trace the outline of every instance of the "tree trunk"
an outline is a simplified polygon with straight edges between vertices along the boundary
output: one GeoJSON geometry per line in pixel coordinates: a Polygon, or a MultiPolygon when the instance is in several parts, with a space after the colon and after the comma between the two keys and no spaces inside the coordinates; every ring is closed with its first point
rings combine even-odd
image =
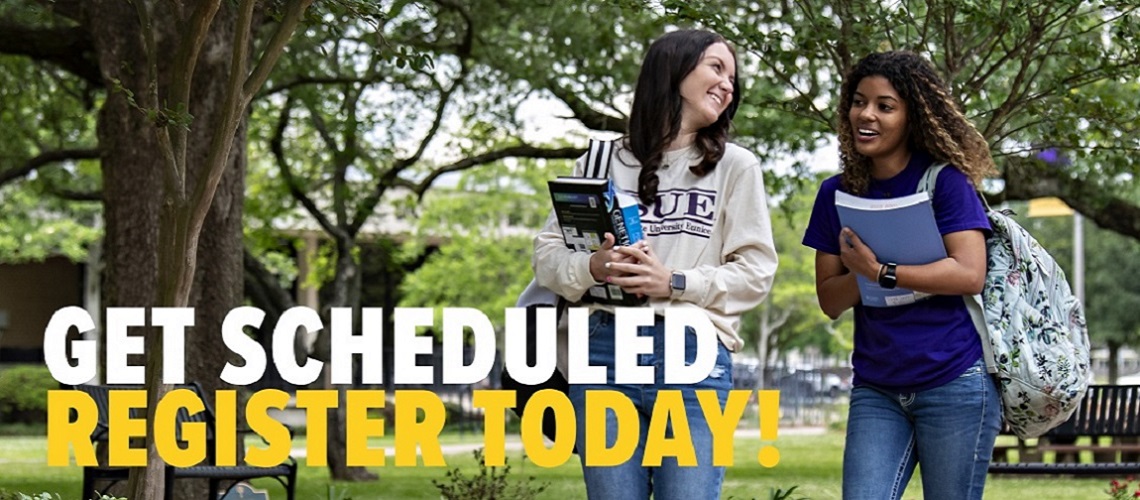
{"type": "MultiPolygon", "coordinates": [[[[104,215],[106,220],[105,249],[107,258],[105,293],[106,307],[150,307],[156,303],[157,295],[158,226],[162,191],[161,174],[156,156],[158,149],[151,125],[130,106],[125,94],[110,91],[98,117],[97,132],[102,152],[104,215]]],[[[130,88],[141,88],[145,81],[145,57],[138,39],[139,30],[137,16],[128,2],[91,2],[88,9],[88,24],[108,88],[114,88],[113,78],[130,88]]],[[[142,498],[162,498],[162,471],[153,471],[143,481],[149,488],[142,498]]],[[[134,356],[131,364],[143,364],[140,356],[134,356]]],[[[156,332],[143,328],[144,336],[153,336],[156,332]]]]}
{"type": "MultiPolygon", "coordinates": [[[[159,294],[159,275],[177,271],[159,268],[160,247],[166,246],[169,267],[176,268],[186,265],[189,248],[178,248],[174,241],[159,242],[160,226],[180,217],[172,199],[164,198],[161,149],[155,137],[155,125],[144,113],[132,107],[124,91],[111,91],[99,114],[97,132],[103,156],[106,275],[105,299],[107,307],[172,305],[170,292],[159,294]],[[159,221],[166,201],[167,221],[159,221]]],[[[196,308],[196,326],[186,333],[186,380],[202,382],[209,395],[217,388],[220,369],[227,355],[219,336],[223,316],[241,301],[241,224],[245,142],[244,126],[239,129],[227,167],[198,242],[198,267],[194,276],[194,288],[187,305],[196,308]]],[[[187,184],[191,186],[205,165],[217,116],[221,111],[233,37],[234,11],[224,6],[217,14],[200,56],[193,82],[189,113],[194,116],[187,142],[187,184]]],[[[148,78],[138,14],[132,3],[116,0],[86,2],[85,18],[108,89],[114,89],[116,80],[138,97],[145,91],[148,78]]],[[[180,42],[180,29],[167,2],[153,3],[156,34],[159,96],[166,95],[171,63],[175,44],[180,42]]],[[[162,467],[147,469],[141,480],[143,491],[137,498],[162,498],[163,476],[162,467]]],[[[205,497],[205,482],[197,486],[182,480],[176,489],[177,497],[205,497]]],[[[156,345],[160,332],[146,328],[147,347],[156,345]]],[[[168,225],[165,235],[177,232],[168,225]]]]}
{"type": "Polygon", "coordinates": [[[769,325],[770,307],[766,302],[762,306],[761,319],[759,327],[759,338],[756,346],[758,358],[758,375],[754,389],[759,390],[765,389],[765,377],[768,368],[768,364],[767,360],[769,352],[768,345],[771,332],[769,325]]]}
{"type": "MultiPolygon", "coordinates": [[[[345,385],[335,387],[331,384],[330,363],[325,362],[321,380],[323,385],[322,389],[337,389],[338,397],[338,406],[328,411],[327,442],[327,457],[330,476],[335,480],[364,481],[377,479],[377,475],[363,467],[347,465],[345,412],[346,402],[345,385]]],[[[328,307],[350,307],[353,312],[353,325],[360,326],[360,299],[362,283],[360,267],[352,251],[356,248],[355,241],[350,238],[340,238],[338,242],[337,269],[333,285],[333,297],[328,307]]],[[[326,327],[320,334],[326,338],[331,328],[326,321],[326,327]]],[[[360,332],[354,326],[354,333],[360,332]]]]}
{"type": "Polygon", "coordinates": [[[774,350],[771,344],[774,338],[773,334],[786,323],[791,314],[791,308],[779,309],[773,314],[773,306],[768,302],[761,304],[760,322],[759,326],[760,332],[757,344],[757,351],[759,358],[759,364],[758,368],[760,372],[755,389],[760,390],[765,388],[764,379],[769,367],[768,358],[774,350]]]}

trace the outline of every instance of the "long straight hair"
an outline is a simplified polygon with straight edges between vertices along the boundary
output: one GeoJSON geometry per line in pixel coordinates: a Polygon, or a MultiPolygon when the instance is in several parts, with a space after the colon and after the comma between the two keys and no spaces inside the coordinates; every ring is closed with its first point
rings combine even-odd
{"type": "MultiPolygon", "coordinates": [[[[657,174],[665,149],[679,134],[682,121],[682,99],[680,91],[681,82],[696,68],[707,48],[716,43],[725,43],[735,60],[736,50],[719,34],[700,30],[680,30],[663,35],[651,44],[642,64],[635,91],[626,139],[628,147],[641,166],[637,194],[644,205],[655,204],[659,181],[657,174]]],[[[740,88],[734,65],[732,101],[714,123],[699,130],[695,143],[701,154],[701,162],[689,168],[695,175],[702,176],[712,171],[723,156],[732,119],[740,102],[740,88]]]]}

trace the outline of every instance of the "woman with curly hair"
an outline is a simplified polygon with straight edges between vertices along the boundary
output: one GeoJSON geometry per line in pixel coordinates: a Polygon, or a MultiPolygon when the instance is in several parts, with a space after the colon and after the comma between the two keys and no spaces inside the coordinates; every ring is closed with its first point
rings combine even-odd
{"type": "Polygon", "coordinates": [[[854,307],[854,387],[851,394],[843,468],[843,496],[847,499],[897,499],[902,495],[919,461],[925,498],[981,499],[994,441],[1001,423],[1001,405],[994,379],[986,372],[980,338],[967,310],[963,295],[981,293],[986,269],[986,240],[991,230],[976,189],[983,177],[995,171],[986,141],[962,113],[931,63],[915,53],[896,51],[868,55],[857,63],[847,76],[841,90],[838,111],[841,173],[822,182],[802,244],[816,249],[816,290],[820,307],[831,319],[854,307]],[[897,265],[880,261],[850,228],[841,226],[835,205],[836,190],[875,200],[914,194],[928,166],[942,162],[953,166],[940,171],[932,198],[936,220],[948,257],[925,265],[897,265]],[[855,276],[862,275],[888,289],[897,286],[931,294],[928,298],[896,307],[867,307],[862,305],[855,276]]]}

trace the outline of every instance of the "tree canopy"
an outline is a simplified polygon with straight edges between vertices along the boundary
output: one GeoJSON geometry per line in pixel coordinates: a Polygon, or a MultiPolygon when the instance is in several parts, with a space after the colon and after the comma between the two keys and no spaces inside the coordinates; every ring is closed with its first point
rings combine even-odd
{"type": "Polygon", "coordinates": [[[843,74],[863,55],[880,50],[911,50],[928,56],[949,82],[953,92],[990,145],[1004,181],[991,186],[993,202],[1056,195],[1102,227],[1140,239],[1140,201],[1135,195],[1140,107],[1140,44],[1140,7],[1131,2],[1063,0],[880,2],[836,2],[805,0],[794,2],[730,2],[713,4],[678,1],[659,2],[669,18],[698,22],[723,34],[751,56],[753,62],[747,67],[747,78],[778,83],[745,98],[753,105],[742,109],[736,120],[744,135],[757,138],[757,148],[805,149],[834,131],[834,108],[843,74]],[[1074,160],[1065,166],[1036,161],[1036,153],[1048,149],[1063,151],[1074,160]]]}
{"type": "MultiPolygon", "coordinates": [[[[734,138],[771,166],[776,160],[826,147],[834,139],[834,103],[843,75],[861,55],[891,48],[928,54],[991,146],[1002,176],[986,186],[993,202],[1057,195],[1101,227],[1132,239],[1098,241],[1103,251],[1135,253],[1140,234],[1137,125],[1140,121],[1140,5],[1108,0],[797,2],[634,0],[555,2],[521,0],[407,1],[322,0],[309,10],[307,1],[16,0],[0,4],[0,147],[0,261],[9,262],[59,253],[78,260],[105,220],[107,305],[196,305],[204,331],[216,333],[221,315],[241,302],[241,269],[285,269],[279,280],[259,274],[265,295],[284,296],[293,270],[285,260],[261,261],[282,217],[304,212],[332,243],[329,278],[338,288],[328,305],[360,305],[360,237],[380,213],[419,214],[442,248],[404,287],[409,304],[477,306],[494,318],[527,279],[528,238],[495,233],[504,213],[512,225],[536,227],[545,213],[542,180],[583,152],[584,134],[623,133],[639,62],[650,41],[668,29],[704,26],[722,33],[737,47],[745,96],[735,121],[734,138]],[[563,125],[545,136],[534,133],[527,110],[537,107],[563,125]],[[464,174],[458,188],[434,198],[432,187],[456,171],[464,174]],[[1044,161],[1041,151],[1063,153],[1068,162],[1044,161]]],[[[782,271],[767,309],[748,314],[745,330],[767,329],[777,348],[811,340],[845,348],[832,323],[821,321],[810,287],[811,255],[798,245],[801,226],[776,220],[782,271]]],[[[810,172],[837,168],[798,161],[789,170],[766,168],[765,179],[774,199],[792,206],[810,197],[819,178],[810,172]]],[[[215,374],[223,357],[215,334],[190,338],[191,374],[215,374]]],[[[1136,325],[1099,311],[1096,329],[1106,342],[1136,342],[1136,325]]],[[[1090,274],[1090,285],[1131,289],[1111,274],[1090,274]]],[[[1090,301],[1090,312],[1132,303],[1123,293],[1110,306],[1090,301]]],[[[804,219],[807,211],[792,207],[785,212],[804,219]]]]}

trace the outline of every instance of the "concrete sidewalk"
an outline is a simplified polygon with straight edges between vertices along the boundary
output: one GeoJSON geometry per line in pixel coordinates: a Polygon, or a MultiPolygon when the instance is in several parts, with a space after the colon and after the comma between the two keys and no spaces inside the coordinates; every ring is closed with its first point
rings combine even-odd
{"type": "MultiPolygon", "coordinates": [[[[484,442],[446,444],[441,446],[442,454],[447,455],[469,454],[478,449],[484,447],[484,442]]],[[[827,429],[823,427],[794,427],[778,429],[778,436],[801,435],[823,435],[827,429]]],[[[505,443],[505,450],[509,452],[523,450],[523,445],[518,436],[508,434],[505,443]]],[[[738,439],[743,438],[759,438],[760,434],[759,429],[755,428],[737,430],[734,437],[738,439]]],[[[292,449],[291,455],[296,458],[301,458],[307,456],[307,450],[303,447],[296,447],[292,449]]],[[[384,455],[392,458],[395,454],[395,447],[386,447],[384,455]]],[[[481,435],[472,433],[472,439],[481,435]]],[[[416,455],[420,455],[419,450],[416,455]]]]}

